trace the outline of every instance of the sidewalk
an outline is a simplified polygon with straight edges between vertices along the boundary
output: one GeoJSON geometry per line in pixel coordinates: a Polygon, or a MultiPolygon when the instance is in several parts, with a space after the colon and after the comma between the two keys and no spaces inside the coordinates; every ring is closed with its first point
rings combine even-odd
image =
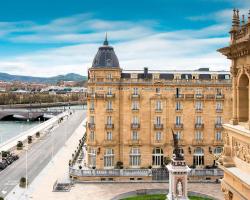
{"type": "Polygon", "coordinates": [[[27,193],[24,188],[23,190],[17,186],[15,188],[5,199],[8,200],[15,200],[19,199],[22,200],[33,199],[37,200],[42,199],[58,199],[54,196],[58,193],[52,191],[54,183],[58,180],[58,181],[67,180],[68,178],[68,162],[71,158],[72,153],[74,152],[79,142],[85,132],[85,128],[84,125],[86,120],[84,120],[79,126],[73,134],[68,140],[63,148],[56,154],[54,158],[42,171],[29,186],[27,193]]]}

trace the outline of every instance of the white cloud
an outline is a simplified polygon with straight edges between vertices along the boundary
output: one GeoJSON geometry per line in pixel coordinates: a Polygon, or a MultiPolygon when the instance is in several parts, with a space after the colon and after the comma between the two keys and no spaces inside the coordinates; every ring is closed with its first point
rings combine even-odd
{"type": "Polygon", "coordinates": [[[222,56],[216,52],[217,48],[225,46],[229,42],[229,37],[224,36],[229,29],[228,24],[222,23],[217,23],[211,26],[195,30],[190,29],[186,30],[166,31],[159,31],[153,28],[157,22],[151,21],[132,22],[130,21],[109,21],[96,19],[90,14],[81,14],[70,17],[58,19],[52,21],[47,24],[40,25],[30,22],[25,22],[25,26],[18,27],[14,24],[4,24],[4,26],[10,26],[8,33],[15,32],[23,33],[27,32],[31,33],[18,36],[7,37],[13,42],[34,43],[59,43],[57,44],[72,43],[61,47],[47,49],[35,52],[27,53],[22,55],[5,58],[0,60],[0,71],[9,72],[15,74],[21,74],[37,76],[49,76],[73,72],[87,75],[87,68],[90,67],[101,41],[104,37],[105,31],[108,31],[109,37],[120,61],[120,66],[125,69],[141,69],[146,66],[152,69],[195,69],[199,67],[209,67],[213,69],[220,70],[229,69],[229,62],[222,56]]]}

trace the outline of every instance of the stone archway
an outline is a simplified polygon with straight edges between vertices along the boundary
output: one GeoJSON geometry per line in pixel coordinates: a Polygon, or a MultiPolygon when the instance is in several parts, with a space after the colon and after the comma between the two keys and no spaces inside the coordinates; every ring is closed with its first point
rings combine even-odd
{"type": "Polygon", "coordinates": [[[247,75],[246,74],[242,74],[239,79],[238,86],[238,95],[239,99],[238,106],[238,116],[239,122],[246,122],[250,119],[248,119],[249,113],[249,80],[247,75]]]}

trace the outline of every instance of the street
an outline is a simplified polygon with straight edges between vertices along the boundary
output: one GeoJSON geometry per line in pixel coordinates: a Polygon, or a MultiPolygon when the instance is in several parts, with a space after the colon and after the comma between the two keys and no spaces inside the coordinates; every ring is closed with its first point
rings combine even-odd
{"type": "MultiPolygon", "coordinates": [[[[28,151],[27,158],[28,156],[28,165],[27,169],[28,175],[28,182],[31,183],[34,179],[42,170],[49,162],[53,157],[60,149],[64,144],[67,139],[73,134],[75,130],[83,120],[86,116],[86,111],[82,110],[76,110],[74,114],[70,116],[68,120],[63,121],[60,125],[47,135],[39,140],[39,142],[35,143],[28,151]]],[[[0,172],[0,196],[5,197],[19,182],[20,178],[26,176],[26,168],[25,170],[26,162],[26,157],[24,152],[18,160],[13,163],[4,170],[0,172]]]]}

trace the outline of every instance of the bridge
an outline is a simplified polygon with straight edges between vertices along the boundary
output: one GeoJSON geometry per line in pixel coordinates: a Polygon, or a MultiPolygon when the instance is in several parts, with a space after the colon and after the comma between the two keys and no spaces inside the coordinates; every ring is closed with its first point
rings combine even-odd
{"type": "Polygon", "coordinates": [[[45,118],[52,118],[52,117],[57,115],[63,111],[52,110],[50,111],[39,109],[2,109],[4,108],[0,109],[0,120],[15,120],[13,119],[20,120],[41,120],[45,118]]]}

